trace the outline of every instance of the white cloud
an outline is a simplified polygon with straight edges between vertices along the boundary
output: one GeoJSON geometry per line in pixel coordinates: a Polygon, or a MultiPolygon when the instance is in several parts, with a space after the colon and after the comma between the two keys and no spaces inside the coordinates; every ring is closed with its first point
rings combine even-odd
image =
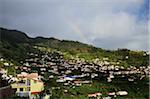
{"type": "MultiPolygon", "coordinates": [[[[90,31],[91,35],[90,33],[89,39],[93,40],[97,39],[101,39],[105,40],[104,37],[107,40],[115,38],[114,41],[117,45],[118,42],[122,43],[118,40],[122,40],[121,39],[126,41],[126,43],[122,42],[125,45],[121,46],[119,45],[115,47],[124,47],[132,49],[144,49],[144,47],[148,48],[148,42],[147,44],[148,38],[147,39],[148,34],[148,30],[147,23],[144,22],[137,19],[136,16],[129,15],[128,13],[118,13],[116,14],[112,14],[100,16],[95,16],[97,17],[93,20],[95,21],[91,21],[90,31]],[[128,39],[131,41],[129,42],[128,42],[124,39],[128,39]],[[146,46],[142,46],[145,45],[146,43],[146,46]]],[[[108,46],[107,48],[109,48],[108,46]]],[[[111,45],[111,42],[110,43],[111,45]]]]}
{"type": "Polygon", "coordinates": [[[137,20],[135,16],[130,15],[126,13],[119,13],[117,14],[101,15],[95,17],[95,19],[91,20],[91,24],[89,28],[91,29],[90,31],[92,34],[94,39],[95,38],[99,36],[97,35],[101,35],[98,37],[102,38],[109,37],[122,37],[127,36],[125,37],[137,34],[140,32],[141,33],[145,33],[147,29],[146,24],[146,23],[141,22],[138,20],[137,20]]]}

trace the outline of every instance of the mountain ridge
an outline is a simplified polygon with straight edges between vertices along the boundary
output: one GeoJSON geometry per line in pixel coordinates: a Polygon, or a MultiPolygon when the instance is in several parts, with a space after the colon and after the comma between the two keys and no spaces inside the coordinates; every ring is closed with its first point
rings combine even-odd
{"type": "Polygon", "coordinates": [[[122,61],[123,65],[130,66],[128,65],[147,66],[148,64],[148,59],[149,59],[148,55],[144,56],[143,55],[147,52],[142,51],[138,52],[136,51],[132,51],[128,49],[109,50],[107,50],[100,48],[95,47],[91,45],[86,44],[76,41],[64,40],[60,40],[53,37],[48,38],[42,37],[37,37],[33,38],[28,36],[26,33],[16,30],[11,30],[3,28],[0,28],[0,39],[1,37],[0,44],[0,54],[4,57],[8,58],[8,59],[17,61],[18,62],[25,59],[26,57],[26,53],[30,51],[35,52],[33,51],[38,51],[32,47],[35,46],[37,46],[44,47],[48,49],[54,49],[60,51],[64,53],[67,53],[67,55],[71,55],[75,57],[77,56],[81,58],[85,58],[87,60],[91,60],[97,58],[102,58],[107,57],[112,61],[116,61],[114,62],[121,61],[122,61]],[[130,57],[127,61],[126,56],[128,56],[130,57]]]}

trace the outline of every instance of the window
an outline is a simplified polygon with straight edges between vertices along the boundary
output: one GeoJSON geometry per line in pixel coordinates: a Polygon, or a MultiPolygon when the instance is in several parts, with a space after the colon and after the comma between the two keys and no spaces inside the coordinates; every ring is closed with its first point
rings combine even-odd
{"type": "Polygon", "coordinates": [[[28,78],[27,83],[27,85],[30,85],[30,80],[28,78]]]}
{"type": "Polygon", "coordinates": [[[26,81],[24,80],[19,81],[20,84],[25,84],[26,81]]]}
{"type": "Polygon", "coordinates": [[[28,87],[26,91],[30,91],[30,87],[28,87]]]}
{"type": "Polygon", "coordinates": [[[20,91],[23,91],[23,88],[20,88],[20,91]]]}

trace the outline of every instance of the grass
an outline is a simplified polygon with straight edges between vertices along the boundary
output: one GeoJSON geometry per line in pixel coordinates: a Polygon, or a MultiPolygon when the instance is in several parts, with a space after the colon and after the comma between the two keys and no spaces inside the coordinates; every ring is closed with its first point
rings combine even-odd
{"type": "MultiPolygon", "coordinates": [[[[110,92],[116,92],[122,90],[127,91],[129,93],[127,97],[131,99],[148,99],[148,94],[149,96],[148,89],[147,80],[145,79],[141,81],[136,82],[138,83],[136,84],[132,83],[132,84],[127,81],[117,82],[108,83],[104,81],[96,81],[96,80],[91,84],[84,84],[81,86],[76,87],[74,88],[71,86],[64,86],[60,85],[61,89],[57,90],[53,90],[53,94],[52,98],[57,99],[88,99],[88,94],[99,92],[100,92],[104,95],[102,96],[108,96],[107,93],[110,92]],[[68,90],[68,92],[64,92],[64,90],[68,90]]],[[[118,97],[115,99],[122,99],[126,97],[124,97],[118,97]]]]}

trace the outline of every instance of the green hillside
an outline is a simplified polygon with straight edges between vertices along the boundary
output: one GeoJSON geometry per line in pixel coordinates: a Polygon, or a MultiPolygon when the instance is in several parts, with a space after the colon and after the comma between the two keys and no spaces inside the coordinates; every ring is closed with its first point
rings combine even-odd
{"type": "Polygon", "coordinates": [[[133,51],[126,49],[110,50],[106,50],[101,48],[97,48],[91,45],[84,44],[80,42],[76,41],[63,40],[59,40],[55,38],[49,38],[39,37],[33,38],[29,37],[24,33],[20,31],[14,30],[9,30],[4,28],[0,28],[0,39],[1,37],[0,44],[0,55],[8,59],[14,60],[14,61],[18,62],[26,58],[26,53],[30,51],[38,51],[38,50],[33,48],[33,46],[38,46],[43,47],[47,49],[50,49],[48,48],[59,51],[66,54],[63,54],[67,56],[72,56],[86,59],[91,61],[92,59],[99,58],[101,59],[105,57],[108,57],[110,61],[116,62],[120,61],[123,66],[128,66],[132,65],[137,66],[148,66],[148,60],[149,58],[145,51],[133,51]],[[127,60],[126,56],[130,57],[127,60]]]}

